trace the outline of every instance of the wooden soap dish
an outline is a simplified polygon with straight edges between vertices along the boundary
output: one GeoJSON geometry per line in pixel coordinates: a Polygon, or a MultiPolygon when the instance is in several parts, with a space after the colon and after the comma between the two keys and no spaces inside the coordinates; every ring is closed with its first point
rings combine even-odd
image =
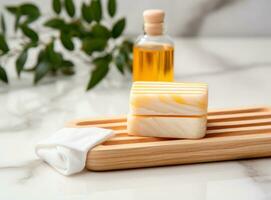
{"type": "Polygon", "coordinates": [[[271,108],[265,107],[253,107],[251,108],[223,109],[208,111],[208,118],[207,134],[205,138],[196,140],[180,139],[170,139],[149,137],[129,136],[126,129],[126,116],[96,118],[74,121],[68,124],[69,127],[98,127],[112,129],[116,132],[116,135],[102,144],[94,148],[89,152],[87,157],[86,168],[90,170],[100,171],[148,167],[206,162],[250,158],[266,157],[271,156],[271,108]]]}

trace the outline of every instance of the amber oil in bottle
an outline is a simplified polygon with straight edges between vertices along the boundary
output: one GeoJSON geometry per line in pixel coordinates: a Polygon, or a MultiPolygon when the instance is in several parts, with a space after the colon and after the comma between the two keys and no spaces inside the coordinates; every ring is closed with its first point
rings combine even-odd
{"type": "Polygon", "coordinates": [[[160,10],[146,10],[143,15],[144,17],[144,35],[139,37],[136,42],[134,46],[133,53],[133,81],[174,81],[174,46],[172,40],[166,35],[163,32],[164,11],[160,10]]]}

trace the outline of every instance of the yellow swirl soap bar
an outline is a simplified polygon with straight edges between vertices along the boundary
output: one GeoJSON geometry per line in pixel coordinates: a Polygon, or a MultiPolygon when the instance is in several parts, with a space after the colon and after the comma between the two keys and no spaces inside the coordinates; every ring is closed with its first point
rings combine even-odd
{"type": "Polygon", "coordinates": [[[134,82],[131,90],[130,99],[130,113],[128,116],[128,133],[132,135],[136,135],[157,137],[180,138],[188,138],[192,139],[201,138],[205,136],[207,120],[208,94],[208,86],[204,83],[184,83],[162,82],[134,82]]]}
{"type": "Polygon", "coordinates": [[[189,116],[202,115],[206,115],[207,111],[208,99],[208,88],[207,84],[203,83],[185,83],[163,82],[134,82],[131,90],[130,99],[130,108],[131,114],[136,115],[182,115],[189,116]]]}

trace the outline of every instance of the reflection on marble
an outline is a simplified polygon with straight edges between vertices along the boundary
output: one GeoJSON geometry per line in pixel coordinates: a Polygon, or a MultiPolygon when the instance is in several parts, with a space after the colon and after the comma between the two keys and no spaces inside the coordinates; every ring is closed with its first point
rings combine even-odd
{"type": "MultiPolygon", "coordinates": [[[[35,87],[31,86],[32,76],[24,75],[21,80],[17,80],[13,71],[9,68],[11,76],[11,86],[0,85],[0,199],[55,199],[59,200],[64,199],[126,199],[181,199],[236,199],[240,200],[255,199],[271,199],[271,158],[201,164],[118,171],[97,173],[85,171],[79,174],[69,177],[64,177],[36,158],[33,151],[34,144],[43,138],[47,137],[56,130],[64,126],[66,122],[72,119],[103,115],[116,115],[128,112],[128,99],[130,82],[125,78],[120,81],[121,77],[115,73],[111,73],[109,78],[98,87],[87,93],[83,90],[88,79],[89,68],[82,63],[79,63],[77,74],[70,78],[64,77],[58,80],[51,78],[46,79],[39,85],[35,87]]],[[[198,39],[184,40],[176,39],[175,71],[177,80],[184,81],[203,81],[210,84],[210,108],[255,105],[270,105],[271,93],[271,55],[271,39],[198,39]]]]}
{"type": "Polygon", "coordinates": [[[25,175],[17,179],[18,183],[26,181],[31,178],[34,174],[35,169],[42,164],[42,161],[38,159],[34,159],[32,160],[26,161],[19,163],[21,162],[16,162],[12,164],[6,165],[4,165],[4,164],[0,166],[0,170],[3,171],[7,170],[8,171],[12,172],[14,170],[18,171],[23,170],[25,175]]]}

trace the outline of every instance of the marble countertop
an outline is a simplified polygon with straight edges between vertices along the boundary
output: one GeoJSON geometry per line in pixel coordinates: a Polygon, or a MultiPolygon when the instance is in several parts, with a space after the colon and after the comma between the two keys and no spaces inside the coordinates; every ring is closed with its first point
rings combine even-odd
{"type": "MultiPolygon", "coordinates": [[[[271,162],[270,158],[177,166],[107,172],[93,172],[85,171],[79,174],[69,177],[62,176],[35,157],[33,149],[35,143],[48,136],[61,127],[69,120],[94,116],[122,114],[128,112],[128,98],[130,83],[127,77],[123,79],[113,71],[101,85],[89,92],[84,91],[89,74],[89,67],[81,63],[78,68],[77,74],[71,78],[63,78],[56,80],[49,78],[36,87],[32,87],[32,77],[28,75],[23,76],[21,80],[17,80],[13,71],[9,86],[0,85],[0,199],[28,199],[53,199],[62,200],[105,199],[127,200],[134,199],[180,199],[191,200],[206,199],[210,200],[223,199],[235,199],[242,200],[271,199],[271,162]]],[[[183,81],[203,81],[209,83],[210,91],[210,108],[262,105],[271,105],[271,39],[265,38],[226,39],[222,38],[216,39],[176,39],[175,70],[176,80],[183,81]]]]}

